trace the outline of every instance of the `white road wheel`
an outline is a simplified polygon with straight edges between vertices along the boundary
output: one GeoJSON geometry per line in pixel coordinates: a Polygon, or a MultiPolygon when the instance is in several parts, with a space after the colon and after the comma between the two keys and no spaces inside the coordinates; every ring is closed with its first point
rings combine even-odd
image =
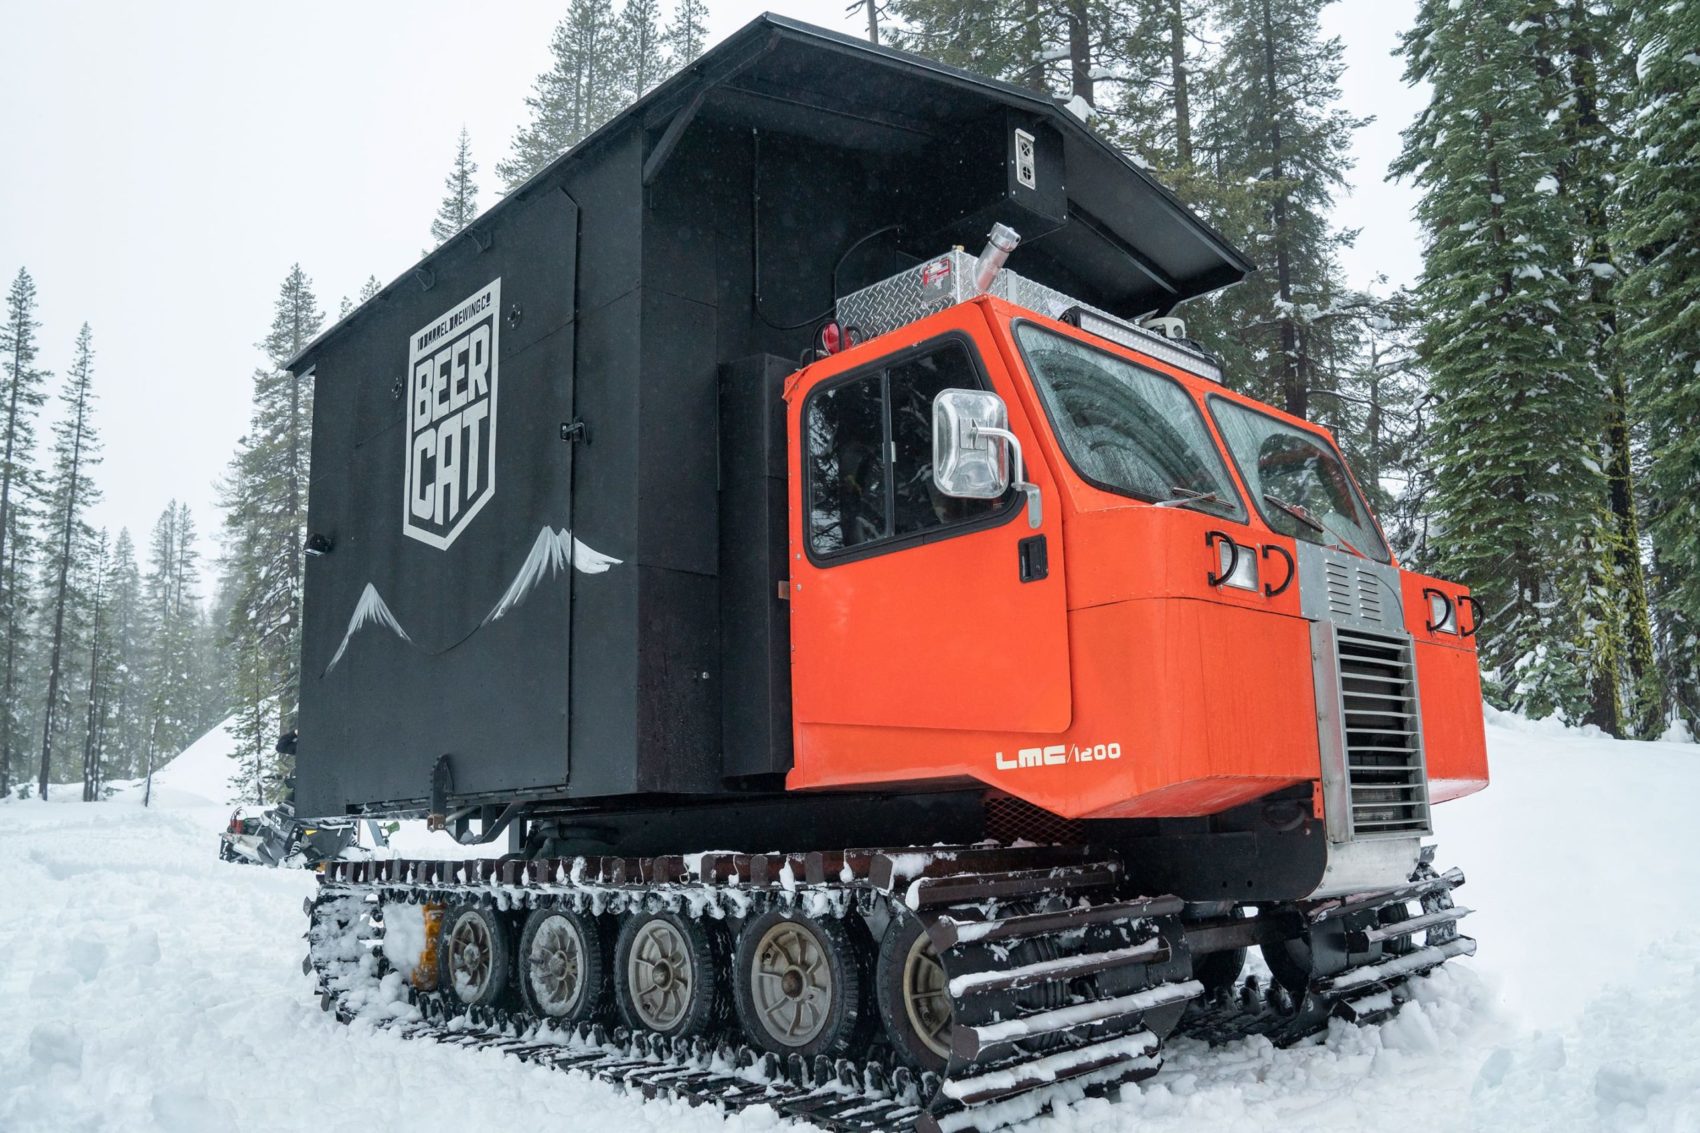
{"type": "Polygon", "coordinates": [[[794,909],[773,909],[742,925],[733,966],[735,1007],[744,1032],[759,1048],[787,1057],[840,1057],[864,1047],[866,1022],[872,1018],[866,1004],[864,973],[869,946],[862,926],[828,917],[813,917],[794,909]]]}
{"type": "Polygon", "coordinates": [[[511,951],[507,925],[496,912],[483,906],[463,905],[453,909],[444,917],[438,949],[439,987],[468,1006],[488,1006],[494,1004],[507,988],[511,951]]]}
{"type": "Polygon", "coordinates": [[[910,947],[905,960],[902,983],[904,1006],[908,1022],[914,1033],[930,1050],[941,1058],[948,1058],[953,1012],[944,969],[928,936],[924,932],[917,935],[910,947]]]}
{"type": "Polygon", "coordinates": [[[627,977],[635,1010],[644,1026],[659,1033],[673,1029],[685,1015],[694,983],[698,978],[684,936],[672,925],[662,920],[652,920],[638,930],[627,959],[627,977]]]}
{"type": "Polygon", "coordinates": [[[786,1047],[803,1047],[818,1036],[826,1024],[835,989],[825,950],[814,934],[795,922],[781,922],[768,929],[757,943],[749,977],[756,1015],[765,1030],[786,1047]]]}
{"type": "Polygon", "coordinates": [[[531,1011],[539,1017],[575,1022],[586,1020],[599,1011],[606,997],[605,953],[599,920],[560,908],[541,908],[530,914],[521,937],[519,952],[519,979],[522,995],[531,1011]]]}

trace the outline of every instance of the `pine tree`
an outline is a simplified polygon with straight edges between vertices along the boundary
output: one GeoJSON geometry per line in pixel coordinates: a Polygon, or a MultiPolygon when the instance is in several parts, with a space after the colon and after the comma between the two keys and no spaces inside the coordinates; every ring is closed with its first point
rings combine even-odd
{"type": "Polygon", "coordinates": [[[1432,85],[1431,103],[1405,133],[1405,148],[1394,172],[1412,178],[1424,194],[1417,212],[1428,237],[1419,297],[1429,321],[1421,343],[1436,402],[1429,434],[1433,460],[1436,568],[1472,587],[1493,619],[1479,640],[1491,700],[1523,712],[1579,719],[1591,708],[1595,660],[1589,615],[1600,576],[1606,477],[1598,459],[1605,426],[1601,393],[1584,346],[1590,330],[1574,299],[1572,240],[1577,224],[1574,199],[1560,192],[1566,150],[1562,129],[1547,109],[1562,100],[1541,24],[1522,0],[1490,0],[1464,9],[1444,0],[1424,0],[1415,28],[1402,39],[1408,80],[1432,85]]]}
{"type": "Polygon", "coordinates": [[[616,81],[621,105],[634,102],[664,78],[668,72],[664,38],[660,28],[659,0],[625,0],[615,23],[613,42],[616,81]]]}
{"type": "Polygon", "coordinates": [[[143,744],[144,770],[150,785],[153,771],[195,737],[202,722],[196,711],[197,647],[199,559],[193,520],[188,506],[172,500],[156,522],[149,543],[149,568],[142,585],[150,638],[147,658],[145,724],[143,744]]]}
{"type": "Polygon", "coordinates": [[[255,373],[250,430],[241,442],[225,485],[227,568],[230,573],[228,640],[239,663],[257,665],[253,672],[241,671],[236,681],[241,739],[246,746],[270,745],[293,721],[299,689],[300,622],[312,392],[309,380],[284,369],[284,364],[316,335],[322,322],[308,279],[297,265],[284,282],[270,332],[261,345],[268,362],[255,373]]]}
{"type": "Polygon", "coordinates": [[[103,527],[95,538],[89,573],[93,581],[89,612],[88,658],[83,751],[83,802],[93,801],[101,797],[105,776],[105,730],[109,716],[109,699],[112,670],[111,626],[109,609],[113,571],[109,533],[103,527]]]}
{"type": "Polygon", "coordinates": [[[1215,182],[1244,188],[1232,207],[1217,210],[1228,237],[1255,257],[1261,270],[1236,287],[1186,310],[1224,357],[1226,371],[1241,388],[1298,416],[1310,416],[1313,390],[1338,391],[1353,354],[1352,336],[1367,313],[1364,296],[1346,296],[1336,254],[1355,234],[1333,230],[1328,217],[1334,194],[1344,186],[1353,131],[1368,122],[1339,108],[1342,44],[1321,34],[1320,13],[1327,0],[1222,0],[1217,13],[1224,35],[1215,81],[1221,85],[1200,127],[1212,141],[1215,182]]]}
{"type": "Polygon", "coordinates": [[[204,730],[217,724],[230,715],[238,700],[236,693],[235,648],[227,633],[233,607],[233,596],[222,571],[214,586],[211,603],[199,607],[195,661],[198,695],[195,702],[194,714],[204,730]]]}
{"type": "Polygon", "coordinates": [[[1203,52],[1206,13],[1201,0],[1155,0],[1130,7],[1128,27],[1121,35],[1123,80],[1119,95],[1105,104],[1100,129],[1143,164],[1161,170],[1166,183],[1186,194],[1194,160],[1193,143],[1198,83],[1214,60],[1207,60],[1203,52]]]}
{"type": "Polygon", "coordinates": [[[375,275],[370,275],[362,285],[356,296],[352,299],[345,295],[340,299],[337,317],[339,320],[346,317],[358,306],[377,295],[382,288],[380,283],[375,275]]]}
{"type": "Polygon", "coordinates": [[[697,59],[702,53],[706,45],[708,9],[704,0],[678,0],[664,36],[670,70],[677,71],[697,59]]]}
{"type": "Polygon", "coordinates": [[[1676,713],[1695,731],[1700,723],[1700,427],[1700,244],[1694,220],[1700,213],[1700,40],[1700,5],[1657,0],[1628,2],[1630,50],[1638,70],[1633,92],[1633,131],[1623,169],[1614,242],[1625,276],[1617,294],[1623,321],[1621,356],[1632,361],[1637,380],[1633,405],[1646,426],[1648,458],[1645,485],[1649,501],[1647,526],[1653,548],[1660,662],[1676,713]]]}
{"type": "Polygon", "coordinates": [[[1617,267],[1610,244],[1614,186],[1622,159],[1629,72],[1624,54],[1622,9],[1590,0],[1564,0],[1536,11],[1550,30],[1549,47],[1560,100],[1546,111],[1558,121],[1568,157],[1561,170],[1561,191],[1573,201],[1575,214],[1573,287],[1578,314],[1585,320],[1583,349],[1606,405],[1607,425],[1599,446],[1608,481],[1607,521],[1600,525],[1600,552],[1588,559],[1599,564],[1588,611],[1595,647],[1592,705],[1584,720],[1617,735],[1653,736],[1660,730],[1663,700],[1652,635],[1646,577],[1642,564],[1640,527],[1631,436],[1630,376],[1634,363],[1618,350],[1617,267]]]}
{"type": "Polygon", "coordinates": [[[1160,9],[1158,0],[892,0],[888,9],[904,23],[886,36],[896,46],[983,74],[1001,78],[1072,100],[1077,111],[1091,115],[1112,103],[1101,87],[1143,82],[1147,75],[1130,73],[1130,30],[1160,9]]]}
{"type": "Polygon", "coordinates": [[[44,385],[49,373],[36,367],[38,323],[35,318],[36,288],[27,270],[20,269],[7,295],[4,323],[0,323],[0,448],[0,632],[5,636],[0,645],[0,788],[0,798],[10,791],[14,750],[23,736],[19,710],[19,668],[23,660],[28,604],[21,582],[27,571],[26,549],[28,509],[37,489],[34,421],[45,399],[44,385]]]}
{"type": "Polygon", "coordinates": [[[105,765],[123,779],[139,777],[144,765],[144,743],[147,733],[145,676],[147,669],[146,607],[142,598],[141,579],[133,541],[127,529],[121,529],[114,543],[106,586],[106,644],[107,675],[105,681],[107,713],[102,735],[108,757],[105,765]]]}
{"type": "Polygon", "coordinates": [[[1311,390],[1314,415],[1332,427],[1365,494],[1379,518],[1395,553],[1410,566],[1426,563],[1426,504],[1431,487],[1424,462],[1425,416],[1432,399],[1416,350],[1422,315],[1415,297],[1405,289],[1388,289],[1383,277],[1371,293],[1346,292],[1334,306],[1353,333],[1329,335],[1329,341],[1345,345],[1347,353],[1325,359],[1340,388],[1311,390]]]}
{"type": "Polygon", "coordinates": [[[438,247],[465,228],[477,215],[477,187],[474,177],[479,167],[471,159],[469,134],[463,124],[459,134],[454,165],[445,180],[445,194],[429,230],[438,247]]]}
{"type": "Polygon", "coordinates": [[[237,745],[230,755],[237,765],[228,782],[235,793],[245,801],[264,803],[272,793],[266,788],[277,776],[275,744],[275,697],[268,683],[265,661],[258,638],[249,637],[232,641],[231,647],[234,658],[236,711],[232,728],[237,745]]]}
{"type": "Polygon", "coordinates": [[[85,322],[76,339],[75,355],[65,388],[61,391],[62,419],[54,423],[54,462],[49,485],[47,516],[53,526],[51,556],[47,561],[48,607],[46,690],[37,796],[47,799],[54,742],[68,720],[65,687],[65,664],[78,637],[83,600],[75,584],[74,565],[83,558],[93,537],[84,516],[100,495],[92,480],[92,469],[99,464],[100,443],[91,418],[94,409],[92,332],[85,322]]]}
{"type": "Polygon", "coordinates": [[[615,19],[606,0],[573,0],[567,15],[554,31],[551,42],[552,67],[539,76],[526,101],[533,117],[515,136],[512,155],[495,167],[509,190],[521,184],[613,116],[620,107],[620,84],[615,73],[615,19]]]}

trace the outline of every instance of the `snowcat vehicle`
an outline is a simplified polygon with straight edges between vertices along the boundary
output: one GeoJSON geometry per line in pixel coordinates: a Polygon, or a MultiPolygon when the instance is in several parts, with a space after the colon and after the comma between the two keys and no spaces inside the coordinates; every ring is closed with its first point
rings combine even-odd
{"type": "MultiPolygon", "coordinates": [[[[326,862],[343,857],[356,857],[369,853],[360,843],[358,822],[346,817],[306,822],[297,817],[290,803],[281,803],[271,808],[245,804],[235,808],[225,830],[220,832],[219,859],[230,863],[260,865],[275,868],[319,868],[326,862]]],[[[382,832],[372,823],[375,844],[382,845],[382,832]]]]}
{"type": "Polygon", "coordinates": [[[311,901],[308,959],[327,1010],[733,1109],[760,1103],[831,1130],[989,1129],[1156,1072],[1168,1037],[1303,1039],[1336,1018],[1377,1021],[1396,1009],[1416,977],[1473,949],[1452,896],[1463,875],[1432,864],[1431,807],[1487,785],[1473,601],[1461,586],[1401,569],[1330,434],[1235,392],[1171,312],[1251,270],[1242,254],[1066,110],[1042,95],[770,15],[752,22],[561,157],[308,346],[290,367],[315,383],[296,793],[302,815],[424,817],[464,843],[500,844],[483,859],[330,862],[311,901]]]}

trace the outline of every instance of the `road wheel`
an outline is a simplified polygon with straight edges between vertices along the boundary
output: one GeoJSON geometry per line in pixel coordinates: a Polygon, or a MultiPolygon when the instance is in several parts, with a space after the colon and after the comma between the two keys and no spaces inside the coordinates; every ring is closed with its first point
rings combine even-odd
{"type": "Polygon", "coordinates": [[[836,1058],[854,1049],[867,1013],[863,1000],[863,955],[844,924],[834,919],[818,919],[790,909],[775,909],[746,923],[740,935],[734,965],[735,1006],[745,1033],[758,1047],[782,1055],[798,1054],[809,1060],[820,1054],[836,1058]]]}
{"type": "MultiPolygon", "coordinates": [[[[1412,917],[1407,903],[1399,902],[1382,907],[1377,914],[1377,924],[1381,927],[1392,927],[1412,917]]],[[[1382,942],[1382,954],[1389,956],[1405,955],[1415,951],[1417,947],[1412,935],[1393,936],[1382,942]]]]}
{"type": "Polygon", "coordinates": [[[465,904],[453,907],[443,919],[438,951],[438,987],[464,1004],[470,1006],[490,1006],[497,1002],[507,988],[512,954],[509,930],[505,920],[492,909],[477,905],[465,904]]]}
{"type": "Polygon", "coordinates": [[[622,926],[615,949],[615,1003],[626,1025],[670,1037],[697,1036],[710,1030],[726,1016],[722,973],[726,951],[723,931],[707,922],[667,912],[631,914],[622,926]]]}
{"type": "Polygon", "coordinates": [[[528,1010],[541,1019],[551,1019],[569,1023],[587,1022],[603,1014],[611,993],[607,950],[600,918],[560,908],[538,908],[528,916],[519,939],[517,979],[521,996],[528,1010]]]}
{"type": "Polygon", "coordinates": [[[919,1069],[943,1073],[949,1060],[953,1011],[944,969],[922,923],[914,916],[902,916],[892,921],[881,939],[876,965],[876,998],[885,1033],[900,1058],[919,1069]]]}
{"type": "Polygon", "coordinates": [[[1211,953],[1195,961],[1192,976],[1203,985],[1206,999],[1230,992],[1236,986],[1244,967],[1247,955],[1246,947],[1211,953]]]}

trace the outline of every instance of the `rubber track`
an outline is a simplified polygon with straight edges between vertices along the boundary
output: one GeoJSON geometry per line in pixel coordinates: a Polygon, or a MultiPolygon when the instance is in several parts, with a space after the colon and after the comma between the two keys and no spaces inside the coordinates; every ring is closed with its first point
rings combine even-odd
{"type": "MultiPolygon", "coordinates": [[[[934,925],[935,940],[944,945],[958,936],[1007,937],[1059,926],[1021,923],[1119,919],[1145,925],[1149,914],[1169,915],[1178,904],[1168,897],[1082,907],[1057,914],[955,922],[956,898],[1012,885],[1042,869],[976,875],[954,860],[958,852],[934,852],[932,859],[898,867],[890,857],[838,855],[775,859],[729,863],[646,860],[623,865],[617,860],[562,862],[336,863],[322,876],[320,896],[308,901],[310,953],[304,969],[318,974],[322,1005],[346,1023],[362,1017],[401,1036],[501,1051],[533,1064],[582,1072],[615,1086],[735,1112],[758,1104],[835,1133],[985,1131],[1038,1114],[1054,1104],[1108,1092],[1157,1072],[1161,1037],[1134,1030],[1103,1046],[1116,1052],[1088,1068],[1061,1086],[1018,1087],[983,1108],[938,1108],[939,1078],[880,1061],[782,1059],[741,1044],[677,1040],[589,1025],[567,1028],[506,1009],[468,1008],[450,996],[407,990],[419,1017],[385,1022],[348,1006],[350,992],[375,989],[388,970],[381,951],[362,967],[380,928],[369,917],[381,889],[397,902],[484,900],[513,912],[551,898],[614,913],[633,903],[686,902],[701,917],[719,900],[733,905],[712,915],[748,915],[750,908],[778,902],[842,917],[858,902],[890,900],[906,879],[892,870],[911,868],[907,904],[924,907],[929,889],[945,904],[934,925]],[[728,890],[716,881],[753,874],[774,888],[728,890]],[[826,881],[834,875],[856,880],[853,886],[826,881]]],[[[1259,1034],[1284,1047],[1319,1032],[1333,1016],[1368,1024],[1390,1017],[1408,997],[1407,982],[1452,956],[1473,954],[1474,942],[1457,934],[1450,891],[1464,881],[1456,870],[1440,878],[1428,870],[1402,889],[1298,907],[1314,929],[1369,923],[1381,937],[1398,937],[1400,924],[1444,920],[1419,949],[1411,945],[1315,979],[1300,997],[1253,979],[1209,999],[1194,991],[1175,1032],[1219,1044],[1259,1034]],[[1422,911],[1383,926],[1382,910],[1416,899],[1422,911]]],[[[1052,865],[1048,883],[1089,882],[1103,863],[1052,865]]],[[[986,1078],[1028,1072],[1046,1061],[1042,1054],[996,1064],[986,1078]]],[[[1151,993],[1173,1000],[1185,981],[1154,984],[1151,993]]],[[[1158,936],[1132,950],[1153,948],[1167,938],[1158,936]]]]}
{"type": "MultiPolygon", "coordinates": [[[[988,1130],[1038,1114],[1055,1102],[1073,1101],[1154,1074],[1160,1066],[1160,1040],[1137,1025],[1141,1016],[1129,1010],[1076,1027],[1090,1037],[1024,1054],[1012,1049],[966,1066],[964,1104],[948,1100],[940,1078],[879,1061],[781,1059],[745,1046],[668,1042],[653,1036],[590,1027],[558,1032],[518,1012],[464,1007],[445,995],[408,993],[424,1019],[386,1022],[346,1001],[377,988],[387,969],[380,950],[362,970],[361,958],[383,927],[370,921],[377,900],[454,903],[475,899],[512,912],[553,900],[597,912],[666,905],[699,916],[746,916],[763,907],[788,904],[819,915],[843,916],[872,903],[926,909],[931,916],[984,927],[985,896],[1100,889],[1120,871],[1114,863],[1086,862],[1079,848],[1035,848],[1012,852],[961,848],[882,854],[867,851],[736,862],[603,859],[598,861],[337,863],[323,875],[320,897],[310,903],[308,971],[318,971],[323,1006],[345,1021],[364,1018],[405,1036],[508,1051],[530,1061],[581,1071],[618,1085],[736,1111],[756,1103],[838,1133],[880,1130],[988,1130]],[[975,872],[974,866],[1003,866],[1001,871],[975,872]]],[[[1145,901],[1117,920],[1123,929],[1153,933],[1145,901]]],[[[1005,945],[958,943],[951,952],[986,950],[981,959],[1004,954],[1005,945]]],[[[1182,982],[1167,997],[1196,995],[1199,985],[1182,982]]],[[[1029,931],[1017,918],[1005,922],[1013,935],[1029,931]]],[[[1108,960],[1128,970],[1129,960],[1110,952],[1108,960]]],[[[1048,1021],[1058,1013],[1034,1010],[1030,1018],[1048,1021]]]]}

